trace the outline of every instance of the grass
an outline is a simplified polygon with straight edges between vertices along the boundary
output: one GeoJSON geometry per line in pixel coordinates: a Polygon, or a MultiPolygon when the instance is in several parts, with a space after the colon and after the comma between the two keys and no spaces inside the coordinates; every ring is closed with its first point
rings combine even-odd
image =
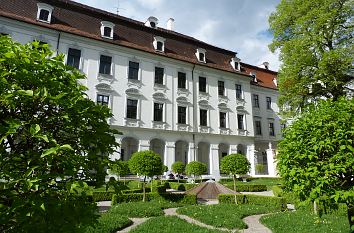
{"type": "Polygon", "coordinates": [[[131,225],[133,223],[132,222],[128,217],[113,213],[109,211],[110,212],[104,213],[99,217],[97,222],[95,225],[87,227],[85,230],[85,233],[108,233],[115,232],[124,228],[131,225]]]}
{"type": "Polygon", "coordinates": [[[110,212],[113,212],[114,214],[126,216],[131,217],[143,218],[144,217],[152,217],[164,215],[163,209],[183,206],[183,204],[173,203],[163,201],[153,200],[152,201],[146,202],[139,202],[121,203],[116,205],[111,208],[110,212]]]}
{"type": "MultiPolygon", "coordinates": [[[[245,182],[241,181],[236,181],[236,184],[239,185],[245,184],[256,185],[266,185],[268,190],[271,190],[274,185],[282,184],[282,179],[280,178],[254,178],[249,181],[245,182]]],[[[222,181],[221,179],[220,183],[221,183],[228,186],[233,188],[233,181],[222,181]]]]}
{"type": "Polygon", "coordinates": [[[130,232],[133,233],[157,233],[155,232],[164,233],[175,233],[179,232],[188,233],[222,233],[223,231],[214,230],[210,230],[187,222],[186,221],[174,216],[163,216],[159,217],[151,218],[144,223],[138,226],[130,232]]]}
{"type": "Polygon", "coordinates": [[[272,230],[273,233],[299,233],[297,232],[306,233],[347,233],[349,230],[349,226],[346,215],[343,210],[343,212],[338,212],[334,214],[327,214],[322,216],[322,218],[319,218],[315,215],[309,211],[303,210],[299,210],[292,212],[287,212],[277,213],[270,215],[264,216],[261,218],[261,222],[272,230]]]}
{"type": "Polygon", "coordinates": [[[223,204],[216,205],[196,206],[188,206],[178,209],[177,213],[185,215],[198,220],[206,224],[211,225],[215,227],[222,227],[230,229],[236,229],[234,228],[243,229],[248,227],[241,219],[247,216],[257,214],[268,213],[274,211],[276,211],[271,208],[262,206],[252,205],[245,205],[223,204]]]}

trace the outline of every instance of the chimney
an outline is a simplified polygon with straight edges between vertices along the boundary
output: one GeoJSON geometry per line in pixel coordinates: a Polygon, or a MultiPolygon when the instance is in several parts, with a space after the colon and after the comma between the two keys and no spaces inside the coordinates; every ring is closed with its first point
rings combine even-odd
{"type": "Polygon", "coordinates": [[[169,18],[167,22],[167,30],[169,30],[173,31],[174,29],[174,19],[173,18],[169,18]]]}
{"type": "Polygon", "coordinates": [[[269,62],[266,62],[266,61],[262,63],[263,67],[264,68],[268,70],[269,68],[269,62]]]}

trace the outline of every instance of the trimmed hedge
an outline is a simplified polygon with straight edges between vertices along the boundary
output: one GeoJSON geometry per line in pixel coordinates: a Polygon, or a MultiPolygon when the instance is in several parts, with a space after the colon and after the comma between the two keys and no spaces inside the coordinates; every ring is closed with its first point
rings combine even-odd
{"type": "MultiPolygon", "coordinates": [[[[241,192],[256,192],[267,191],[267,187],[266,185],[250,184],[244,183],[246,184],[236,184],[236,191],[241,192]]],[[[233,190],[234,189],[233,184],[222,184],[225,186],[233,190]]]]}
{"type": "MultiPolygon", "coordinates": [[[[193,205],[197,203],[197,199],[196,195],[177,194],[159,193],[146,193],[146,201],[155,200],[160,200],[185,204],[191,204],[193,205]]],[[[124,194],[120,195],[114,194],[112,197],[112,205],[114,205],[118,203],[127,202],[135,202],[142,201],[143,199],[143,194],[141,193],[134,193],[130,194],[124,194]]]]}
{"type": "Polygon", "coordinates": [[[169,183],[170,188],[173,189],[181,191],[185,191],[190,189],[199,185],[199,184],[182,183],[181,183],[169,183]]]}
{"type": "Polygon", "coordinates": [[[103,201],[108,201],[112,200],[112,195],[116,193],[113,191],[94,191],[92,194],[92,199],[94,202],[103,201]]]}
{"type": "Polygon", "coordinates": [[[275,197],[283,197],[284,193],[282,188],[278,185],[274,185],[276,186],[272,186],[272,191],[275,197]]]}
{"type": "MultiPolygon", "coordinates": [[[[286,200],[285,198],[275,197],[265,196],[251,195],[253,194],[246,195],[238,194],[236,195],[238,204],[252,204],[264,206],[273,207],[282,211],[287,209],[286,200]]],[[[231,204],[235,204],[235,200],[234,195],[230,194],[220,194],[218,197],[219,203],[231,204]]]]}

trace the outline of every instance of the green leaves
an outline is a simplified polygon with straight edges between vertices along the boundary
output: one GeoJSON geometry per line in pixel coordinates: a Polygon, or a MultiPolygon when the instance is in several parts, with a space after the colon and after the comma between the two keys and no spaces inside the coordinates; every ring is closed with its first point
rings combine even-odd
{"type": "Polygon", "coordinates": [[[231,154],[222,158],[220,166],[221,171],[227,174],[234,175],[243,175],[248,173],[250,168],[250,164],[246,157],[244,155],[240,154],[231,154]]]}
{"type": "Polygon", "coordinates": [[[40,130],[40,126],[37,124],[33,124],[35,125],[31,125],[30,128],[30,132],[32,136],[35,136],[40,130]]]}

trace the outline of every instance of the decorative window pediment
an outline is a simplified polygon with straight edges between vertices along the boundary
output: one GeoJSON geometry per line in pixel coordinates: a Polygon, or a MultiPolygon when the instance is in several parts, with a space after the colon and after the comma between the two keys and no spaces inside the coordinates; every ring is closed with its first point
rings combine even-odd
{"type": "Polygon", "coordinates": [[[95,86],[97,90],[109,92],[112,92],[113,90],[112,88],[109,84],[101,83],[99,84],[98,84],[95,86]]]}
{"type": "Polygon", "coordinates": [[[201,107],[209,108],[210,106],[208,101],[206,100],[201,100],[198,102],[201,107]]]}
{"type": "Polygon", "coordinates": [[[140,96],[142,95],[140,91],[138,89],[132,88],[130,88],[126,90],[125,93],[129,96],[140,96]]]}
{"type": "Polygon", "coordinates": [[[189,104],[189,100],[185,97],[179,97],[175,100],[180,104],[186,104],[184,105],[189,104]]]}
{"type": "Polygon", "coordinates": [[[227,110],[228,108],[227,104],[225,103],[220,103],[219,105],[218,103],[218,108],[222,110],[227,110]]]}
{"type": "Polygon", "coordinates": [[[153,97],[155,100],[166,101],[167,99],[166,95],[162,93],[158,92],[159,93],[155,93],[154,92],[153,97]]]}

